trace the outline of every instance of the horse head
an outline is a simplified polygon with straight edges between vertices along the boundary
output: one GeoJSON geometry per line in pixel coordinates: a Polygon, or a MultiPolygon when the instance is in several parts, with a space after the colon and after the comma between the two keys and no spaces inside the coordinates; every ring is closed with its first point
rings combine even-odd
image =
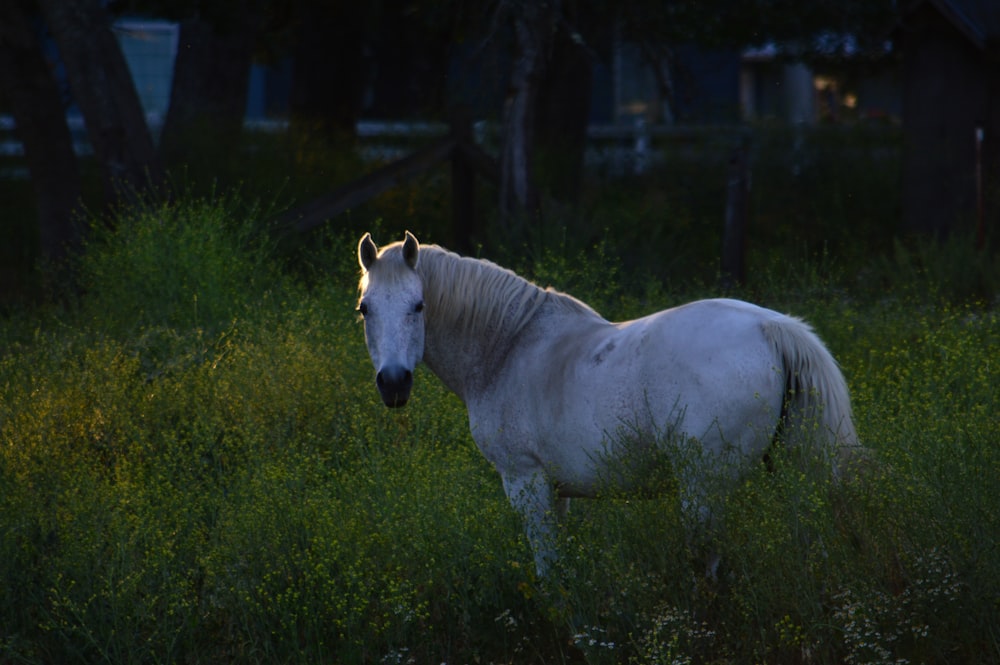
{"type": "Polygon", "coordinates": [[[413,381],[413,370],[422,359],[425,336],[423,289],[422,280],[416,271],[419,255],[419,242],[408,230],[404,240],[387,246],[380,251],[367,232],[361,239],[358,246],[358,257],[362,272],[358,310],[364,321],[366,346],[376,371],[376,384],[384,404],[392,408],[404,406],[408,400],[413,381]]]}

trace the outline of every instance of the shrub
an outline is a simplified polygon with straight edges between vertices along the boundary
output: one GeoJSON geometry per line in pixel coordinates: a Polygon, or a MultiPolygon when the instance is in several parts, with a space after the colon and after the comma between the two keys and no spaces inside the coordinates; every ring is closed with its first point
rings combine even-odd
{"type": "MultiPolygon", "coordinates": [[[[814,324],[844,368],[852,392],[858,429],[873,458],[863,481],[832,485],[828,474],[775,451],[771,467],[755,466],[732,493],[713,498],[719,528],[693,532],[667,476],[652,499],[620,496],[577,502],[559,532],[561,556],[553,579],[535,580],[530,550],[493,470],[471,443],[464,406],[426,371],[418,370],[413,398],[405,410],[387,410],[379,403],[356,314],[354,239],[331,233],[304,270],[278,265],[237,204],[201,200],[141,208],[93,240],[83,262],[86,290],[77,306],[4,321],[0,373],[0,660],[16,662],[593,662],[1000,662],[1000,557],[994,544],[1000,516],[996,364],[1000,326],[992,303],[947,302],[921,272],[922,287],[863,289],[841,262],[788,265],[776,260],[742,294],[802,316],[814,324]],[[715,578],[704,575],[707,550],[723,557],[715,578]]],[[[703,294],[709,287],[636,278],[608,244],[547,248],[530,272],[624,319],[703,294]]]]}
{"type": "Polygon", "coordinates": [[[117,334],[130,335],[142,330],[163,327],[185,330],[201,329],[215,332],[240,316],[251,303],[256,304],[264,293],[280,284],[281,279],[269,254],[269,246],[256,217],[260,211],[254,206],[224,199],[217,202],[196,199],[173,203],[146,203],[133,210],[123,210],[110,224],[96,219],[91,227],[91,236],[80,262],[81,286],[86,295],[82,304],[96,327],[117,334]]]}

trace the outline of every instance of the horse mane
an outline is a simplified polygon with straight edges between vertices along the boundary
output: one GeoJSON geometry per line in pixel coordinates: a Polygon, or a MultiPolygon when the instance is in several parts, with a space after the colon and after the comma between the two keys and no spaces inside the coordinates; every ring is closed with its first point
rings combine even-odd
{"type": "MultiPolygon", "coordinates": [[[[545,303],[552,303],[564,311],[599,316],[591,307],[573,297],[550,288],[542,288],[512,271],[485,259],[461,256],[437,245],[421,243],[416,270],[423,282],[424,296],[428,325],[441,325],[454,326],[465,334],[477,334],[496,338],[515,335],[545,303]]],[[[402,257],[402,242],[396,242],[384,248],[372,268],[377,270],[379,279],[395,280],[408,269],[402,257]],[[390,257],[394,259],[390,261],[381,260],[390,257]]]]}
{"type": "Polygon", "coordinates": [[[416,270],[423,280],[425,303],[431,320],[456,326],[465,333],[492,336],[512,336],[524,326],[544,303],[552,303],[561,309],[598,316],[594,310],[584,303],[568,295],[549,288],[545,289],[507,269],[487,260],[461,256],[435,245],[422,245],[416,270]]]}

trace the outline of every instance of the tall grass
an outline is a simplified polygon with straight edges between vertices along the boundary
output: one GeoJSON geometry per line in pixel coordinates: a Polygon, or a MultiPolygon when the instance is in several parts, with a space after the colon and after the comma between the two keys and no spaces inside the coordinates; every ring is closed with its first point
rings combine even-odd
{"type": "MultiPolygon", "coordinates": [[[[81,259],[85,290],[77,306],[9,319],[0,336],[0,662],[372,662],[787,663],[1000,662],[1000,556],[995,542],[1000,523],[1000,405],[996,389],[1000,328],[995,304],[943,298],[941,267],[915,269],[894,282],[893,255],[863,272],[817,262],[767,264],[741,293],[810,319],[841,361],[852,391],[859,432],[875,458],[863,482],[832,486],[827,473],[774,450],[771,467],[753,468],[734,492],[714,498],[719,528],[708,534],[691,528],[666,478],[661,496],[577,501],[560,531],[560,560],[553,580],[536,580],[529,549],[495,474],[471,442],[464,407],[426,371],[418,371],[413,402],[400,412],[379,403],[355,311],[354,237],[329,236],[304,270],[288,267],[255,232],[254,207],[206,198],[124,212],[81,259]],[[707,548],[723,557],[715,578],[704,575],[707,548]],[[857,274],[878,275],[879,289],[863,289],[857,274]]],[[[598,250],[549,245],[526,270],[595,304],[611,317],[623,319],[706,293],[709,287],[657,282],[638,290],[609,233],[598,250]]],[[[932,250],[913,249],[909,259],[908,265],[930,266],[932,250]]]]}

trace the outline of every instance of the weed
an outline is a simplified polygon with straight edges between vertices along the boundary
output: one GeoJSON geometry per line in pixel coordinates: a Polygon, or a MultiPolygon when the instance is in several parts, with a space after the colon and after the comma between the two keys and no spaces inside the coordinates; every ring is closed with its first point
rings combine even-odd
{"type": "MultiPolygon", "coordinates": [[[[95,236],[82,262],[85,291],[72,307],[11,314],[0,333],[0,660],[15,662],[561,662],[697,663],[702,662],[1000,662],[1000,558],[994,537],[1000,527],[1000,406],[995,388],[1000,334],[995,303],[938,287],[956,267],[880,272],[878,289],[859,287],[858,274],[838,257],[815,263],[808,249],[791,267],[775,259],[738,296],[753,297],[811,320],[838,358],[850,383],[859,433],[873,455],[863,481],[833,485],[822,468],[776,450],[770,467],[755,466],[732,492],[712,498],[712,545],[722,557],[716,578],[706,577],[702,538],[693,538],[672,477],[639,478],[645,499],[612,492],[597,501],[577,501],[560,530],[556,580],[536,580],[518,517],[505,500],[498,477],[471,442],[464,405],[422,369],[412,403],[402,412],[381,408],[353,306],[356,274],[351,240],[331,232],[302,269],[282,264],[233,202],[198,200],[127,211],[113,228],[95,236]]],[[[613,226],[606,236],[542,247],[529,273],[624,318],[705,294],[707,285],[659,280],[622,259],[613,226]]]]}

